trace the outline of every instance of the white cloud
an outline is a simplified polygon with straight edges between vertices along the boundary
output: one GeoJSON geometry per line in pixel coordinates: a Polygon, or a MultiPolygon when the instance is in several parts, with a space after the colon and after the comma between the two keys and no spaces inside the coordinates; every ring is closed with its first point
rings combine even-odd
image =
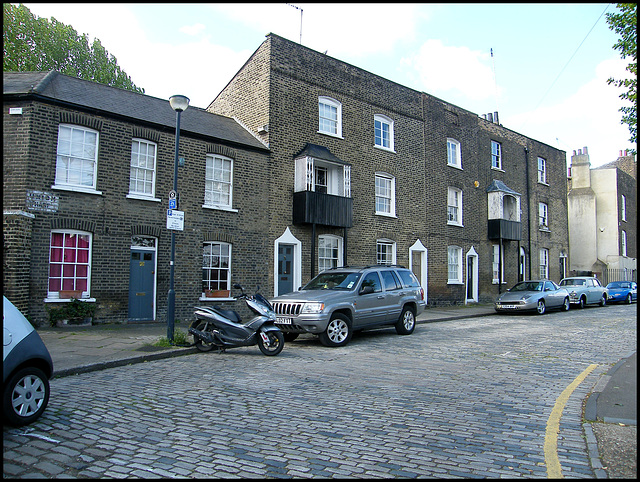
{"type": "Polygon", "coordinates": [[[201,23],[195,23],[197,24],[184,26],[179,29],[179,31],[186,34],[191,36],[195,36],[201,32],[205,30],[206,26],[201,23]]]}
{"type": "Polygon", "coordinates": [[[495,96],[496,91],[493,73],[490,63],[490,56],[488,52],[475,51],[465,47],[445,46],[440,40],[430,39],[421,45],[417,53],[401,60],[403,64],[415,70],[418,84],[417,88],[441,98],[447,98],[453,95],[460,96],[472,100],[483,100],[495,96]]]}

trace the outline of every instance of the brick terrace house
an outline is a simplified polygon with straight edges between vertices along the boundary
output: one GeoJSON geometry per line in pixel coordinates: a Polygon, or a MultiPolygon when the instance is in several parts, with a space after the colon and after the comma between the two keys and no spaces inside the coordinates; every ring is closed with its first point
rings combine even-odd
{"type": "Polygon", "coordinates": [[[209,106],[208,111],[237,119],[270,147],[269,170],[263,173],[270,189],[268,239],[273,246],[269,282],[275,295],[294,290],[324,268],[343,265],[400,264],[411,267],[425,289],[429,303],[458,304],[493,300],[496,295],[519,280],[543,277],[558,281],[566,274],[568,250],[566,153],[499,125],[497,113],[482,117],[432,96],[398,84],[270,33],[259,47],[209,106]]]}
{"type": "MultiPolygon", "coordinates": [[[[97,304],[96,322],[165,321],[169,283],[171,231],[167,227],[168,192],[173,188],[176,116],[168,101],[51,72],[4,73],[3,161],[3,293],[34,321],[43,322],[47,317],[45,306],[68,301],[67,295],[97,304]]],[[[211,300],[224,300],[232,283],[240,283],[251,289],[268,284],[267,272],[261,267],[268,256],[269,224],[265,222],[270,194],[264,187],[269,158],[268,148],[236,121],[192,106],[181,114],[180,157],[184,157],[184,166],[179,168],[179,209],[185,213],[183,231],[176,231],[176,319],[189,320],[194,305],[211,300]],[[223,290],[209,298],[205,290],[223,290]]]]}

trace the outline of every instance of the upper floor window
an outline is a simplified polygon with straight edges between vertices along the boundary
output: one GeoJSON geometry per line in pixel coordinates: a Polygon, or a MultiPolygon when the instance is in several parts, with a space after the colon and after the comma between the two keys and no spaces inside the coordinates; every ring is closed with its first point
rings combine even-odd
{"type": "Polygon", "coordinates": [[[500,282],[501,279],[504,284],[504,252],[501,252],[499,244],[492,245],[493,249],[492,264],[492,283],[496,284],[500,282]]]}
{"type": "Polygon", "coordinates": [[[446,249],[448,250],[448,283],[462,283],[462,248],[455,246],[450,246],[446,249]]]}
{"type": "Polygon", "coordinates": [[[81,292],[80,297],[88,299],[90,291],[90,276],[92,235],[89,233],[69,230],[51,231],[50,242],[48,288],[48,298],[59,298],[59,292],[69,290],[81,292]]]}
{"type": "Polygon", "coordinates": [[[203,297],[207,291],[230,290],[230,286],[231,244],[220,242],[205,242],[203,246],[202,285],[203,297]]]}
{"type": "Polygon", "coordinates": [[[321,272],[325,270],[342,266],[342,238],[330,235],[324,235],[318,237],[318,261],[319,271],[321,272]]]}
{"type": "Polygon", "coordinates": [[[625,195],[621,195],[621,220],[623,221],[627,221],[626,218],[626,199],[625,195]]]}
{"type": "Polygon", "coordinates": [[[502,170],[501,153],[501,144],[495,141],[491,141],[491,168],[502,170]]]}
{"type": "Polygon", "coordinates": [[[232,159],[218,155],[211,154],[206,156],[205,185],[205,197],[204,206],[227,209],[232,209],[232,177],[233,163],[232,159]]]}
{"type": "Polygon", "coordinates": [[[319,97],[318,105],[319,107],[319,133],[328,134],[333,136],[342,137],[342,123],[341,119],[342,113],[342,106],[340,102],[328,97],[319,97]]]}
{"type": "Polygon", "coordinates": [[[459,168],[462,168],[461,163],[461,152],[460,143],[454,139],[448,138],[447,141],[447,155],[448,165],[459,168]]]}
{"type": "Polygon", "coordinates": [[[548,207],[546,203],[539,203],[539,228],[542,229],[548,229],[548,207]]]}
{"type": "Polygon", "coordinates": [[[376,173],[375,178],[375,204],[376,214],[392,216],[395,216],[395,178],[386,174],[380,173],[376,173]]]}
{"type": "Polygon", "coordinates": [[[549,254],[548,249],[542,248],[539,252],[539,274],[541,279],[549,279],[549,254]]]}
{"type": "Polygon", "coordinates": [[[462,191],[456,188],[449,187],[448,190],[447,222],[449,224],[457,225],[462,227],[462,191]]]}
{"type": "Polygon", "coordinates": [[[538,182],[540,183],[547,184],[547,177],[546,160],[542,158],[538,157],[538,182]]]}
{"type": "Polygon", "coordinates": [[[626,231],[622,230],[621,233],[621,255],[623,256],[627,256],[627,238],[626,231]]]}
{"type": "Polygon", "coordinates": [[[129,194],[147,197],[155,197],[156,163],[156,144],[142,139],[133,139],[131,149],[130,176],[130,181],[129,194]]]}
{"type": "Polygon", "coordinates": [[[98,142],[98,132],[91,129],[73,125],[59,125],[57,149],[56,173],[55,182],[56,186],[78,187],[87,190],[96,190],[98,142]]]}
{"type": "Polygon", "coordinates": [[[377,240],[377,245],[376,249],[377,257],[377,264],[385,265],[389,265],[396,264],[396,243],[390,240],[377,240]]]}
{"type": "Polygon", "coordinates": [[[323,193],[324,194],[328,193],[328,183],[329,177],[328,168],[323,166],[315,165],[315,192],[323,193]]]}
{"type": "Polygon", "coordinates": [[[393,151],[394,149],[394,137],[393,120],[386,116],[382,115],[374,115],[374,146],[377,147],[387,149],[393,151]]]}
{"type": "Polygon", "coordinates": [[[326,161],[322,159],[308,156],[303,156],[295,160],[295,183],[294,192],[307,191],[311,191],[338,196],[346,197],[350,197],[350,165],[342,164],[326,161]]]}

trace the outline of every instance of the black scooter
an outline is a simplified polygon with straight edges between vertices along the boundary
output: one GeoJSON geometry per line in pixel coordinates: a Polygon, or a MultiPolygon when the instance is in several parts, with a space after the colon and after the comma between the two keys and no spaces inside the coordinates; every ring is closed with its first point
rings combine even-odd
{"type": "Polygon", "coordinates": [[[196,319],[191,325],[188,331],[194,338],[194,344],[201,352],[207,352],[216,347],[221,351],[233,347],[258,345],[263,354],[269,356],[279,355],[284,346],[284,336],[280,329],[275,325],[276,315],[271,303],[256,291],[254,295],[246,295],[242,286],[235,284],[233,288],[240,289],[242,293],[233,299],[244,299],[250,309],[258,315],[244,324],[238,313],[232,310],[225,310],[214,307],[196,307],[195,313],[196,319]]]}

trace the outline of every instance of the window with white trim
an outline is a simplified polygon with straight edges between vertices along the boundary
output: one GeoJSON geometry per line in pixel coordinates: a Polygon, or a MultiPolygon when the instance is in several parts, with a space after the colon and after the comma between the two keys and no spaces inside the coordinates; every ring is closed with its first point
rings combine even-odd
{"type": "Polygon", "coordinates": [[[546,160],[540,157],[538,157],[538,182],[540,183],[547,184],[547,177],[546,160]]]}
{"type": "Polygon", "coordinates": [[[394,124],[393,120],[386,116],[377,114],[374,117],[374,146],[377,147],[392,151],[394,150],[394,124]]]}
{"type": "Polygon", "coordinates": [[[232,192],[233,170],[233,159],[219,155],[209,154],[206,157],[205,180],[205,192],[204,205],[207,207],[227,209],[232,209],[232,192]]]}
{"type": "Polygon", "coordinates": [[[92,238],[92,233],[70,230],[56,230],[51,232],[50,237],[49,262],[48,289],[47,298],[59,298],[59,291],[73,290],[82,292],[81,297],[87,299],[90,295],[90,281],[92,238]]]}
{"type": "Polygon", "coordinates": [[[447,223],[453,225],[462,226],[462,192],[460,189],[449,187],[448,190],[447,221],[447,223]]]}
{"type": "Polygon", "coordinates": [[[491,167],[495,169],[502,170],[501,155],[501,144],[495,141],[491,141],[491,167]]]}
{"type": "Polygon", "coordinates": [[[626,231],[622,229],[621,234],[621,255],[623,256],[627,256],[627,238],[626,231]]]}
{"type": "Polygon", "coordinates": [[[230,290],[231,266],[231,244],[220,242],[205,242],[203,245],[203,251],[202,272],[203,276],[202,283],[202,295],[205,296],[205,291],[230,290]]]}
{"type": "Polygon", "coordinates": [[[318,98],[319,118],[319,127],[318,132],[338,137],[342,137],[342,124],[341,120],[342,112],[342,107],[341,103],[334,99],[322,96],[318,98]]]}
{"type": "Polygon", "coordinates": [[[380,215],[395,216],[395,179],[394,177],[384,173],[375,173],[375,206],[376,214],[380,215]]]}
{"type": "Polygon", "coordinates": [[[396,244],[394,241],[381,239],[383,240],[377,240],[376,245],[377,260],[377,264],[384,265],[389,265],[396,264],[396,244]]]}
{"type": "Polygon", "coordinates": [[[621,220],[626,222],[627,221],[626,216],[626,199],[625,195],[621,195],[621,220]]]}
{"type": "Polygon", "coordinates": [[[343,240],[339,237],[331,235],[323,235],[318,237],[318,263],[319,271],[321,272],[325,270],[342,266],[342,250],[343,240]]]}
{"type": "Polygon", "coordinates": [[[455,246],[448,246],[447,250],[448,252],[448,284],[455,284],[462,283],[462,248],[455,246]]]}
{"type": "Polygon", "coordinates": [[[157,146],[155,143],[142,139],[132,139],[130,170],[130,183],[129,194],[140,196],[153,198],[155,194],[156,166],[156,158],[157,146]]]}
{"type": "Polygon", "coordinates": [[[548,207],[546,203],[539,202],[539,228],[543,230],[548,230],[548,207]]]}
{"type": "Polygon", "coordinates": [[[547,248],[542,248],[539,252],[539,271],[540,279],[549,279],[549,252],[547,248]]]}
{"type": "Polygon", "coordinates": [[[448,165],[462,169],[461,162],[461,150],[460,143],[456,140],[448,137],[447,142],[447,159],[448,165]]]}
{"type": "Polygon", "coordinates": [[[96,190],[98,143],[99,132],[81,126],[60,124],[58,135],[56,169],[55,186],[76,187],[96,190]]]}
{"type": "Polygon", "coordinates": [[[499,283],[500,279],[504,280],[504,253],[502,253],[502,260],[500,254],[500,246],[497,244],[492,245],[493,250],[492,261],[492,283],[495,284],[499,283]]]}

